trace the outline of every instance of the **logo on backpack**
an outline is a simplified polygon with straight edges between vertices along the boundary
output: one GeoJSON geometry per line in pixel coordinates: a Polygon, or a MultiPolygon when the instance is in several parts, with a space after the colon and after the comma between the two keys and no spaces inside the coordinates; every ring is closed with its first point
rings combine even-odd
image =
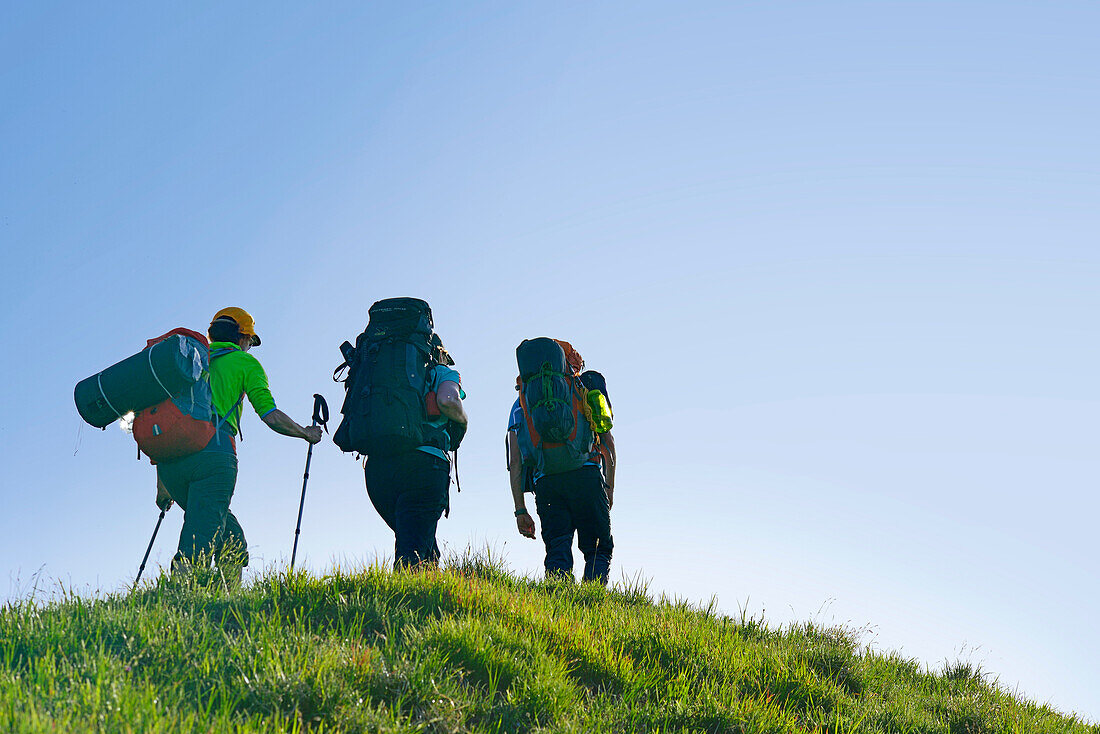
{"type": "Polygon", "coordinates": [[[596,460],[597,441],[591,420],[591,407],[587,401],[588,390],[581,382],[578,374],[582,364],[579,357],[571,347],[567,350],[555,340],[543,337],[523,341],[516,350],[519,373],[517,388],[524,421],[519,426],[518,437],[521,454],[533,467],[536,474],[557,474],[573,470],[596,460]]]}
{"type": "Polygon", "coordinates": [[[334,380],[340,381],[339,375],[345,368],[345,399],[341,408],[343,418],[333,437],[334,443],[344,452],[381,456],[392,455],[423,446],[431,446],[446,452],[455,448],[445,428],[432,426],[428,411],[429,391],[433,369],[439,364],[454,364],[436,334],[430,308],[426,302],[413,298],[392,298],[376,302],[369,310],[369,324],[353,345],[346,341],[339,347],[345,360],[334,372],[334,380]]]}

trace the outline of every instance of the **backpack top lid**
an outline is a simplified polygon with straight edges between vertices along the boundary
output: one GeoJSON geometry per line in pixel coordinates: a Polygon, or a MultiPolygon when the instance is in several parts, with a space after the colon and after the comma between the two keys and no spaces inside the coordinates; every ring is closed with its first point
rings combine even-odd
{"type": "Polygon", "coordinates": [[[420,330],[430,331],[434,329],[434,324],[430,307],[428,303],[420,299],[409,297],[400,297],[380,300],[374,303],[368,310],[369,324],[378,328],[389,326],[407,331],[420,330]]]}
{"type": "Polygon", "coordinates": [[[516,349],[517,361],[521,378],[525,383],[531,376],[540,372],[547,363],[551,371],[561,374],[567,374],[567,361],[565,352],[558,342],[548,337],[538,337],[533,339],[524,340],[516,349]]]}
{"type": "Polygon", "coordinates": [[[423,300],[410,297],[400,297],[380,300],[374,303],[369,310],[369,322],[366,330],[361,337],[369,343],[394,338],[413,338],[414,343],[422,344],[436,364],[455,365],[454,360],[443,346],[441,340],[434,331],[434,323],[430,306],[423,300]]]}
{"type": "Polygon", "coordinates": [[[392,298],[376,302],[369,308],[369,323],[360,338],[368,343],[382,341],[395,338],[426,342],[434,327],[430,308],[426,302],[413,298],[392,298]]]}

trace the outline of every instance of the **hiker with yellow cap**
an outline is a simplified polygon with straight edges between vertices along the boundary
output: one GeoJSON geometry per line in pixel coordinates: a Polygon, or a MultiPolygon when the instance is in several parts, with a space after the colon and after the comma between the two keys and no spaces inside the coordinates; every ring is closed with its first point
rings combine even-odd
{"type": "Polygon", "coordinates": [[[209,374],[217,431],[203,450],[173,461],[162,461],[157,464],[158,504],[164,507],[172,500],[184,509],[185,517],[173,566],[173,571],[186,570],[194,563],[208,564],[212,558],[226,579],[239,580],[242,568],[248,565],[247,547],[242,527],[229,508],[234,491],[238,466],[235,446],[244,402],[246,398],[262,421],[275,432],[315,444],[323,437],[320,426],[303,427],[277,408],[264,369],[249,350],[261,344],[253,317],[241,307],[228,307],[217,312],[209,326],[209,374]]]}

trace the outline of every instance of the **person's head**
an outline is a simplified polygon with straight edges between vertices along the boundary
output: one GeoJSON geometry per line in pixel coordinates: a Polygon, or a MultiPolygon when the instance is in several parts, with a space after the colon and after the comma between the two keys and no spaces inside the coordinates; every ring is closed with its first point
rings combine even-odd
{"type": "Polygon", "coordinates": [[[430,339],[434,358],[436,363],[449,366],[453,366],[455,362],[451,355],[444,347],[439,336],[433,333],[430,339]]]}
{"type": "Polygon", "coordinates": [[[575,372],[580,373],[584,368],[584,362],[583,358],[580,354],[569,342],[558,339],[553,340],[563,349],[567,362],[575,372]]]}
{"type": "Polygon", "coordinates": [[[254,319],[246,310],[236,307],[227,307],[216,313],[208,329],[208,335],[211,341],[227,342],[236,344],[243,350],[247,351],[250,347],[260,345],[261,341],[256,332],[254,319]]]}

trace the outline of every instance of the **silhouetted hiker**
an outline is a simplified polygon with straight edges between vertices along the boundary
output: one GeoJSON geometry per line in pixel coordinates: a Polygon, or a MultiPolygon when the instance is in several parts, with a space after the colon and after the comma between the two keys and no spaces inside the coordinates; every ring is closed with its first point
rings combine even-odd
{"type": "Polygon", "coordinates": [[[606,584],[613,550],[609,516],[614,484],[614,444],[610,437],[610,412],[605,393],[585,387],[580,378],[584,360],[568,342],[542,337],[522,342],[516,351],[520,374],[516,384],[520,394],[510,413],[507,437],[509,475],[518,531],[526,537],[535,538],[535,525],[525,505],[524,491],[533,491],[546,552],[544,564],[547,576],[573,577],[572,545],[575,532],[585,562],[582,580],[606,584]],[[605,461],[607,483],[599,465],[605,461]]]}
{"type": "Polygon", "coordinates": [[[369,310],[369,324],[354,346],[345,341],[341,348],[345,361],[335,372],[348,368],[342,421],[332,438],[341,450],[367,456],[364,468],[367,493],[376,510],[395,535],[395,568],[437,563],[440,555],[436,534],[439,518],[449,511],[450,451],[456,451],[465,433],[468,419],[462,404],[461,378],[435,331],[429,304],[416,298],[393,298],[376,302],[369,310]]]}
{"type": "Polygon", "coordinates": [[[278,433],[317,444],[323,435],[320,427],[303,427],[277,408],[269,388],[266,374],[259,361],[247,351],[260,343],[252,316],[241,308],[229,307],[218,312],[209,326],[210,382],[218,428],[212,440],[200,451],[183,458],[157,463],[158,491],[157,505],[163,508],[171,499],[184,508],[185,516],[177,553],[173,560],[173,572],[185,571],[194,563],[208,563],[211,556],[223,576],[231,582],[239,581],[242,568],[248,565],[247,546],[242,528],[230,509],[238,468],[235,446],[245,396],[265,424],[278,433]]]}

